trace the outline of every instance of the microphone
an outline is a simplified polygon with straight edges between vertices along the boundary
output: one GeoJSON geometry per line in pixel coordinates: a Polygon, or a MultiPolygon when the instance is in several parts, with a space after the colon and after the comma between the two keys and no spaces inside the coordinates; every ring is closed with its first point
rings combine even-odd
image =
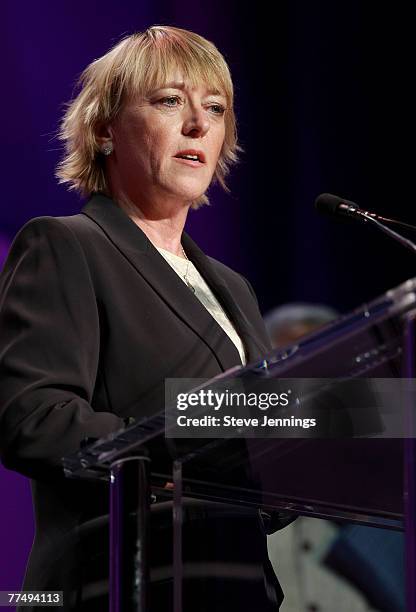
{"type": "Polygon", "coordinates": [[[416,230],[415,226],[397,220],[386,218],[363,209],[353,202],[332,194],[324,193],[318,196],[315,201],[315,207],[318,212],[325,215],[336,216],[347,216],[351,218],[371,223],[404,246],[416,253],[416,245],[411,241],[385,225],[385,223],[391,223],[407,229],[416,230]]]}
{"type": "Polygon", "coordinates": [[[318,196],[315,201],[315,206],[318,211],[319,212],[326,215],[341,215],[354,216],[360,209],[358,205],[353,202],[332,194],[324,193],[318,196]]]}
{"type": "Polygon", "coordinates": [[[416,226],[397,220],[384,217],[375,213],[360,208],[356,203],[332,194],[324,193],[318,196],[315,201],[315,206],[318,212],[327,215],[339,215],[360,218],[365,221],[370,217],[381,222],[393,224],[403,227],[407,229],[416,230],[416,226]]]}

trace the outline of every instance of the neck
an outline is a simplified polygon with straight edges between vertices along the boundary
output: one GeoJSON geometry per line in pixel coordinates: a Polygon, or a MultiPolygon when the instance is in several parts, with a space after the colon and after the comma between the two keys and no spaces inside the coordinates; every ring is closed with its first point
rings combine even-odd
{"type": "Polygon", "coordinates": [[[121,196],[116,199],[117,203],[145,234],[154,246],[161,248],[181,257],[185,257],[181,244],[181,239],[187,216],[189,206],[166,207],[165,211],[162,206],[158,207],[153,206],[151,209],[143,204],[139,206],[125,197],[121,196]]]}

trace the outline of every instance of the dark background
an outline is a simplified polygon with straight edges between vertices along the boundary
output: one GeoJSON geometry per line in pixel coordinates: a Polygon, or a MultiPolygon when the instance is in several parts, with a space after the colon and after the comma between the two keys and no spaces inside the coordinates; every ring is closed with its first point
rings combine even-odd
{"type": "MultiPolygon", "coordinates": [[[[209,194],[213,205],[189,214],[188,231],[206,252],[246,275],[256,290],[263,312],[283,302],[298,300],[327,303],[344,313],[415,274],[413,256],[369,227],[337,222],[317,216],[312,206],[315,198],[320,192],[332,192],[357,202],[363,207],[416,224],[416,215],[406,183],[410,172],[410,112],[406,111],[408,82],[413,77],[406,45],[408,16],[400,3],[386,4],[359,1],[315,2],[288,0],[271,4],[230,1],[132,1],[2,2],[0,49],[2,54],[1,139],[2,200],[0,208],[0,251],[30,217],[45,215],[65,215],[77,213],[82,205],[77,196],[68,192],[54,180],[54,168],[60,156],[60,146],[55,137],[64,102],[71,97],[76,78],[88,63],[103,54],[124,35],[154,24],[168,24],[193,30],[214,42],[228,61],[234,79],[240,143],[245,149],[241,164],[234,168],[228,182],[232,192],[229,196],[214,187],[209,194]]],[[[27,480],[2,470],[0,474],[1,515],[0,590],[19,587],[33,531],[27,480]]]]}

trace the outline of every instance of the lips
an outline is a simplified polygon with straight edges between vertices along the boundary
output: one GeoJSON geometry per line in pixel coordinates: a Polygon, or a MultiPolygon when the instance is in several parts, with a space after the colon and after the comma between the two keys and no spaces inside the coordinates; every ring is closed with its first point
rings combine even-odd
{"type": "Polygon", "coordinates": [[[198,162],[201,163],[206,163],[206,160],[205,155],[202,150],[187,149],[185,150],[181,150],[173,157],[178,158],[188,159],[183,157],[185,155],[190,155],[197,156],[198,158],[198,162]]]}

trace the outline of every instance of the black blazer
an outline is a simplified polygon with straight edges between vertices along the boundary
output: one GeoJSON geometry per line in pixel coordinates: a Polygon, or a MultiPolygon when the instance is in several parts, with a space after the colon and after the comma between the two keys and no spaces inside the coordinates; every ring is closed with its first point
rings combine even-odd
{"type": "MultiPolygon", "coordinates": [[[[36,536],[26,577],[25,588],[43,589],[51,566],[62,554],[59,540],[83,522],[107,511],[107,496],[101,485],[65,480],[62,474],[61,457],[79,448],[81,441],[87,437],[100,438],[124,426],[124,417],[145,415],[163,409],[165,377],[212,377],[241,362],[238,351],[225,333],[138,227],[112,200],[101,194],[94,194],[78,215],[63,217],[39,217],[28,222],[16,236],[0,278],[0,451],[3,464],[32,478],[36,525],[36,536]]],[[[244,277],[203,253],[185,232],[182,243],[188,255],[204,277],[232,320],[245,346],[248,361],[254,360],[271,348],[252,288],[244,277]]]]}

